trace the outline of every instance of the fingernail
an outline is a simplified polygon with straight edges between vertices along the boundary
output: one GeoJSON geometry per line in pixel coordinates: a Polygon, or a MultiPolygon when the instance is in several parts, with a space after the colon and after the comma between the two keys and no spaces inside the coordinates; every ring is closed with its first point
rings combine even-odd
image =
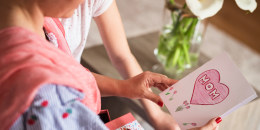
{"type": "Polygon", "coordinates": [[[159,101],[158,104],[160,107],[164,107],[162,106],[164,105],[162,101],[159,101]]]}
{"type": "Polygon", "coordinates": [[[219,117],[215,120],[216,122],[218,124],[222,121],[221,117],[219,117]]]}

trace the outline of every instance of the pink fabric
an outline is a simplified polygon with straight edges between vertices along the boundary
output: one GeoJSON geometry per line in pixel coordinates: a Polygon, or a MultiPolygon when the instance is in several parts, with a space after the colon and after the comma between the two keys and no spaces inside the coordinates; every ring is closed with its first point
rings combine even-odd
{"type": "Polygon", "coordinates": [[[121,127],[123,127],[123,126],[136,120],[132,114],[130,113],[128,113],[124,115],[109,122],[105,124],[110,130],[115,130],[121,127]]]}
{"type": "Polygon", "coordinates": [[[58,44],[58,48],[64,52],[71,55],[71,51],[70,51],[69,47],[65,38],[65,32],[63,27],[59,20],[55,19],[56,18],[45,17],[44,20],[44,27],[48,33],[52,32],[55,36],[57,39],[58,44]]]}
{"type": "Polygon", "coordinates": [[[0,78],[0,120],[1,128],[8,129],[15,121],[30,105],[39,87],[45,84],[58,84],[68,86],[77,89],[85,94],[86,96],[82,102],[96,113],[99,113],[101,104],[100,103],[100,93],[93,75],[89,72],[69,55],[56,48],[44,39],[29,31],[19,27],[12,27],[0,30],[0,78]]]}

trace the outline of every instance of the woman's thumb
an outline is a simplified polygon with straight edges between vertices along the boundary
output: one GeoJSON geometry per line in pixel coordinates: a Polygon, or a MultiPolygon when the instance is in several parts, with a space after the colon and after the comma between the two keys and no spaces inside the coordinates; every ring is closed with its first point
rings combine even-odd
{"type": "Polygon", "coordinates": [[[215,130],[217,128],[218,124],[222,119],[219,117],[217,118],[211,119],[206,125],[202,127],[203,129],[208,130],[215,130]]]}
{"type": "Polygon", "coordinates": [[[148,92],[144,93],[144,96],[145,98],[150,100],[154,102],[160,106],[161,107],[163,107],[163,102],[161,98],[159,98],[161,97],[157,95],[150,91],[146,91],[148,92]]]}

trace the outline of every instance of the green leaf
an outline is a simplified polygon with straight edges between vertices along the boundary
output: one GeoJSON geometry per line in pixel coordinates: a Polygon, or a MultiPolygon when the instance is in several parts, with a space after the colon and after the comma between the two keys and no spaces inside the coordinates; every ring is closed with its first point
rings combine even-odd
{"type": "Polygon", "coordinates": [[[36,120],[38,119],[36,115],[31,115],[31,119],[36,120]]]}
{"type": "Polygon", "coordinates": [[[174,5],[174,0],[170,0],[170,3],[174,5]]]}
{"type": "Polygon", "coordinates": [[[183,109],[182,105],[181,107],[180,105],[176,110],[175,112],[182,111],[183,109]]]}
{"type": "Polygon", "coordinates": [[[72,113],[72,109],[67,109],[66,112],[70,114],[72,113]]]}

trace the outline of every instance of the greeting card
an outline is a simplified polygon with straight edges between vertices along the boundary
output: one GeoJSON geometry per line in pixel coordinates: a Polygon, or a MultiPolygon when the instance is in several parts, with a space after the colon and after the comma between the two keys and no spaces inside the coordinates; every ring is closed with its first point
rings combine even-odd
{"type": "Polygon", "coordinates": [[[205,64],[176,83],[161,93],[159,94],[169,111],[174,118],[182,129],[187,129],[195,127],[199,127],[204,125],[211,119],[215,117],[224,117],[236,109],[256,98],[257,96],[255,92],[240,72],[231,59],[225,52],[205,64]]]}

